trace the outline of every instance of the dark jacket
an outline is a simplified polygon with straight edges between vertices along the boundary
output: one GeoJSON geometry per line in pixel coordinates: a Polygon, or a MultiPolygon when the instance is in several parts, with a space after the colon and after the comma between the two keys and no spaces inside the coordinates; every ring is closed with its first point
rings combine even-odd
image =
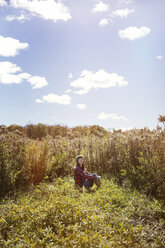
{"type": "Polygon", "coordinates": [[[93,180],[97,178],[95,176],[91,176],[89,172],[85,171],[82,170],[81,166],[77,165],[76,166],[74,169],[74,176],[75,184],[79,185],[81,188],[83,184],[86,179],[88,179],[93,180]]]}

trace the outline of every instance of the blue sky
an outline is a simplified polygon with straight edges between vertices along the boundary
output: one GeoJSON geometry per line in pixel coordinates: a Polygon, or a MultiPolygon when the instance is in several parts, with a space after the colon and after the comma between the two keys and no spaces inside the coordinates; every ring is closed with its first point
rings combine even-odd
{"type": "Polygon", "coordinates": [[[0,0],[0,123],[7,126],[12,124],[25,125],[30,123],[61,124],[71,127],[79,125],[99,125],[105,128],[120,128],[124,129],[149,127],[151,129],[156,128],[158,115],[164,115],[165,100],[164,96],[165,88],[164,80],[165,69],[165,39],[163,28],[165,21],[165,0],[111,0],[107,1],[87,0],[69,0],[65,1],[43,0],[12,0],[8,1],[0,0]]]}

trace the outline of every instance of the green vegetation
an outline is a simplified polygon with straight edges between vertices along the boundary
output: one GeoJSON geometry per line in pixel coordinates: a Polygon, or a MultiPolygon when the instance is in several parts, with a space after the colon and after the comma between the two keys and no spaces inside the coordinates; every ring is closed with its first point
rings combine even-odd
{"type": "Polygon", "coordinates": [[[108,179],[104,177],[102,180],[103,184],[98,190],[95,184],[90,193],[82,193],[74,188],[74,182],[72,177],[56,178],[51,183],[43,182],[36,186],[31,185],[28,191],[24,193],[20,191],[17,192],[17,199],[14,200],[8,199],[1,201],[0,210],[0,247],[15,247],[24,248],[28,247],[45,248],[59,247],[68,248],[78,247],[85,248],[92,247],[123,248],[127,247],[134,248],[158,247],[163,248],[165,243],[165,211],[157,200],[149,200],[146,196],[141,194],[137,190],[132,191],[119,186],[114,182],[114,178],[108,179]]]}
{"type": "Polygon", "coordinates": [[[85,158],[85,166],[88,171],[92,172],[94,171],[100,175],[114,176],[118,184],[137,189],[141,192],[154,197],[165,203],[165,132],[163,128],[157,128],[152,131],[146,128],[142,129],[135,129],[124,132],[120,130],[109,132],[98,126],[90,127],[78,127],[68,131],[64,137],[63,133],[54,137],[47,135],[40,140],[30,138],[23,132],[19,130],[9,131],[7,127],[0,127],[0,198],[10,196],[20,189],[24,190],[32,184],[36,185],[42,181],[46,176],[49,182],[58,177],[63,177],[73,175],[73,170],[76,161],[75,159],[78,154],[83,154],[85,158]]]}
{"type": "Polygon", "coordinates": [[[72,128],[57,126],[48,126],[41,124],[22,127],[17,125],[5,126],[0,126],[0,247],[5,248],[50,248],[54,247],[101,248],[165,248],[165,131],[164,127],[165,116],[159,116],[159,122],[163,125],[151,130],[147,128],[139,129],[133,129],[128,131],[114,130],[110,132],[97,125],[72,128]],[[85,168],[90,172],[94,172],[102,176],[102,186],[98,190],[95,184],[91,192],[81,193],[74,186],[73,172],[78,154],[83,154],[85,159],[85,168]]]}

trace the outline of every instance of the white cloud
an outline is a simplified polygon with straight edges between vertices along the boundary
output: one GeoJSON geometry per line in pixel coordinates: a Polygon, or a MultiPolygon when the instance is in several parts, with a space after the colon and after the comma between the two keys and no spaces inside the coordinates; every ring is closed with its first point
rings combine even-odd
{"type": "Polygon", "coordinates": [[[43,100],[37,99],[36,98],[36,102],[39,103],[43,102],[43,100]]]}
{"type": "Polygon", "coordinates": [[[10,22],[14,20],[20,21],[22,23],[26,20],[30,20],[30,17],[27,15],[23,13],[21,13],[20,16],[10,15],[9,15],[4,18],[5,20],[10,22]]]}
{"type": "Polygon", "coordinates": [[[71,97],[68,95],[64,94],[60,96],[61,95],[53,94],[52,93],[44,96],[43,95],[43,100],[37,99],[38,102],[38,100],[43,101],[45,101],[49,103],[55,103],[67,105],[71,103],[71,97]]]}
{"type": "Polygon", "coordinates": [[[23,80],[27,80],[26,81],[31,83],[33,85],[32,89],[41,88],[47,85],[48,84],[45,78],[43,77],[36,76],[32,76],[28,73],[24,72],[23,73],[21,67],[17,66],[18,65],[11,63],[13,62],[5,61],[2,62],[0,62],[0,83],[5,84],[18,84],[22,83],[23,80]]]}
{"type": "Polygon", "coordinates": [[[103,112],[99,114],[97,118],[100,119],[105,120],[110,118],[120,120],[126,120],[128,119],[123,116],[120,116],[116,114],[111,113],[107,114],[104,112],[103,112]]]}
{"type": "Polygon", "coordinates": [[[118,0],[118,4],[120,5],[125,4],[130,4],[134,1],[130,0],[118,0]]]}
{"type": "Polygon", "coordinates": [[[164,56],[160,55],[155,57],[158,59],[161,60],[163,57],[164,56]]]}
{"type": "Polygon", "coordinates": [[[0,62],[0,82],[3,84],[11,84],[15,83],[17,84],[21,83],[23,79],[26,79],[30,77],[30,74],[23,73],[15,74],[22,71],[20,67],[15,64],[10,63],[12,62],[4,61],[4,62],[0,62]]]}
{"type": "Polygon", "coordinates": [[[143,37],[144,37],[150,33],[151,29],[147,27],[143,26],[139,28],[138,28],[135,26],[131,26],[123,30],[119,30],[118,35],[119,33],[120,38],[124,39],[128,39],[133,41],[133,40],[142,38],[143,37]]]}
{"type": "Polygon", "coordinates": [[[73,78],[73,74],[71,73],[69,73],[68,78],[69,79],[73,78]]]}
{"type": "Polygon", "coordinates": [[[82,71],[80,76],[87,76],[91,74],[93,72],[88,70],[84,70],[82,71]]]}
{"type": "Polygon", "coordinates": [[[2,7],[7,6],[7,2],[4,0],[0,0],[0,7],[2,7]]]}
{"type": "Polygon", "coordinates": [[[93,13],[100,12],[107,12],[109,9],[109,5],[101,1],[99,3],[95,4],[95,6],[92,10],[93,13]]]}
{"type": "Polygon", "coordinates": [[[84,94],[88,93],[88,90],[77,90],[79,91],[74,91],[75,94],[81,94],[79,95],[84,94]]]}
{"type": "Polygon", "coordinates": [[[76,80],[72,81],[70,84],[71,86],[77,88],[82,88],[78,91],[76,91],[73,93],[79,94],[83,94],[87,93],[90,89],[95,88],[95,89],[102,88],[106,88],[113,87],[118,85],[120,87],[128,85],[128,82],[123,78],[125,77],[119,76],[119,75],[115,73],[111,73],[111,74],[106,72],[102,69],[101,69],[96,72],[85,70],[82,71],[80,77],[76,80]]]}
{"type": "Polygon", "coordinates": [[[129,15],[133,13],[134,13],[135,10],[134,9],[130,9],[126,8],[124,9],[117,9],[117,10],[112,12],[112,13],[114,16],[118,16],[122,18],[125,18],[129,15]]]}
{"type": "Polygon", "coordinates": [[[68,9],[61,1],[55,2],[57,1],[51,0],[32,0],[34,1],[26,0],[10,0],[10,6],[15,8],[19,8],[30,12],[33,15],[38,16],[46,20],[50,19],[56,22],[59,20],[67,21],[72,18],[68,9]]]}
{"type": "Polygon", "coordinates": [[[86,104],[77,104],[77,108],[82,109],[86,109],[87,104],[86,106],[86,104]]]}
{"type": "Polygon", "coordinates": [[[44,87],[44,86],[48,85],[48,83],[44,77],[36,76],[34,76],[28,79],[28,80],[31,84],[33,87],[32,86],[33,89],[40,88],[44,87]]]}
{"type": "Polygon", "coordinates": [[[25,49],[29,47],[28,43],[22,43],[18,40],[11,37],[4,37],[0,35],[0,56],[8,57],[11,56],[13,57],[19,54],[19,51],[25,49]]]}
{"type": "Polygon", "coordinates": [[[64,92],[67,93],[71,92],[71,89],[69,89],[64,92]]]}
{"type": "Polygon", "coordinates": [[[108,22],[107,18],[104,18],[100,20],[99,25],[103,27],[104,26],[108,24],[108,22]]]}

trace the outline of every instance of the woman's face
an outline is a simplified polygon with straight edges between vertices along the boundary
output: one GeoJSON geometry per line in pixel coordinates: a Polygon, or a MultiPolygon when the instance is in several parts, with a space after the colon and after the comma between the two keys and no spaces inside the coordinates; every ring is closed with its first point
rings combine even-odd
{"type": "Polygon", "coordinates": [[[79,158],[78,161],[79,164],[82,165],[84,161],[84,159],[83,158],[79,158]]]}

